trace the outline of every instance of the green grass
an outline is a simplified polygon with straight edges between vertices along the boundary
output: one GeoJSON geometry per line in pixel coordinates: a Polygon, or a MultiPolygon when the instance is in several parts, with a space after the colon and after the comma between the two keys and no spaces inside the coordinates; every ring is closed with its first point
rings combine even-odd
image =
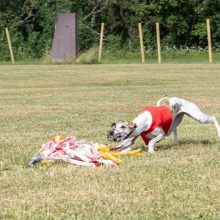
{"type": "MultiPolygon", "coordinates": [[[[208,51],[204,49],[181,49],[167,48],[162,50],[161,55],[162,63],[167,64],[198,64],[209,63],[208,51]]],[[[141,64],[141,54],[139,48],[131,49],[118,49],[114,47],[112,49],[110,46],[104,47],[101,62],[103,64],[141,64]]],[[[89,51],[81,52],[76,61],[71,61],[65,63],[67,64],[98,64],[98,53],[99,47],[93,47],[88,50],[89,51]]],[[[41,58],[15,58],[16,64],[24,65],[41,64],[53,64],[50,57],[50,53],[48,52],[41,58]]],[[[157,52],[153,50],[145,50],[145,64],[156,64],[158,60],[157,56],[157,52]]],[[[213,59],[213,63],[218,64],[220,63],[220,54],[219,50],[214,50],[212,54],[213,59]]],[[[10,58],[4,59],[0,56],[0,64],[3,65],[7,64],[11,64],[10,58]]],[[[57,64],[62,64],[61,62],[57,64]]]]}
{"type": "MultiPolygon", "coordinates": [[[[118,119],[131,120],[135,117],[143,106],[155,104],[158,99],[166,95],[171,96],[179,96],[187,98],[198,104],[204,112],[215,115],[220,121],[220,65],[216,64],[210,65],[187,64],[181,65],[170,64],[156,65],[123,65],[0,65],[0,159],[0,219],[220,219],[220,152],[219,144],[214,127],[210,125],[202,125],[186,117],[179,129],[180,146],[174,146],[171,136],[158,144],[156,153],[152,155],[147,155],[143,158],[125,158],[120,166],[113,168],[104,167],[96,168],[79,167],[66,164],[57,164],[49,166],[28,167],[27,164],[32,155],[39,149],[41,144],[47,142],[51,136],[61,134],[65,135],[72,134],[79,138],[106,144],[106,132],[112,122],[118,119]]],[[[139,138],[133,148],[145,148],[143,143],[139,138]]]]}
{"type": "MultiPolygon", "coordinates": [[[[192,64],[207,63],[209,62],[208,53],[206,50],[178,49],[174,49],[170,48],[172,49],[166,49],[162,50],[161,55],[162,63],[170,63],[179,64],[183,63],[192,64]]],[[[103,53],[103,56],[102,63],[109,64],[114,63],[118,64],[122,63],[129,64],[141,63],[141,54],[138,48],[137,49],[133,51],[129,50],[117,50],[105,49],[103,53]]],[[[158,52],[151,50],[147,50],[149,51],[145,51],[145,63],[151,64],[153,63],[154,64],[158,62],[157,53],[158,52]]],[[[212,53],[213,59],[213,63],[220,63],[220,53],[216,51],[212,53]]]]}

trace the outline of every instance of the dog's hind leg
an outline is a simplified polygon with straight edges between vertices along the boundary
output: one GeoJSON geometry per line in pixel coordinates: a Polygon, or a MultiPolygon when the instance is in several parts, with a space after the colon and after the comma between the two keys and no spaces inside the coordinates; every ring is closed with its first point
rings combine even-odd
{"type": "Polygon", "coordinates": [[[173,134],[174,144],[177,145],[179,144],[177,133],[177,129],[175,129],[174,131],[173,129],[173,134]]]}
{"type": "Polygon", "coordinates": [[[198,107],[198,106],[193,103],[186,100],[185,100],[182,102],[181,111],[185,113],[189,116],[203,124],[214,124],[216,128],[219,139],[220,137],[220,126],[216,118],[213,116],[208,115],[202,112],[198,107]]]}
{"type": "Polygon", "coordinates": [[[214,124],[216,128],[219,139],[220,137],[220,126],[216,118],[214,116],[214,124]]]}

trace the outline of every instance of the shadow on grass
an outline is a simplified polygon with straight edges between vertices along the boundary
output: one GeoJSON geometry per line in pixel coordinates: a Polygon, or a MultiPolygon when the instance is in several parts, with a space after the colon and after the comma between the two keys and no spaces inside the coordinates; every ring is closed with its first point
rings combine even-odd
{"type": "Polygon", "coordinates": [[[180,141],[178,145],[174,144],[175,143],[169,144],[164,144],[164,146],[161,142],[161,145],[157,146],[156,145],[156,150],[159,151],[168,150],[172,148],[178,149],[178,148],[182,149],[182,147],[189,145],[196,145],[204,147],[211,146],[209,145],[215,144],[218,142],[216,141],[212,141],[207,139],[201,140],[187,139],[189,140],[184,140],[180,141]]]}

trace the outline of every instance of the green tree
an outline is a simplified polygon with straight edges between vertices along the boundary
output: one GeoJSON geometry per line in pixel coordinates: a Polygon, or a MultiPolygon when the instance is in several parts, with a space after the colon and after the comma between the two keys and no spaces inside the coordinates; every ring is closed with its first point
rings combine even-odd
{"type": "Polygon", "coordinates": [[[206,47],[207,43],[206,28],[205,23],[207,18],[211,19],[212,37],[213,45],[219,48],[220,38],[220,0],[157,0],[86,0],[82,1],[72,0],[20,0],[12,1],[0,0],[0,27],[1,55],[6,56],[7,52],[7,44],[4,31],[6,25],[10,30],[12,43],[16,56],[21,56],[39,57],[50,51],[52,42],[57,15],[62,12],[74,12],[78,14],[79,22],[80,46],[80,50],[86,50],[98,43],[100,24],[103,21],[106,25],[105,36],[107,36],[107,43],[111,44],[115,43],[119,47],[124,47],[131,49],[138,46],[138,34],[137,23],[142,21],[144,33],[144,42],[146,48],[155,48],[155,23],[160,21],[162,45],[181,47],[190,47],[195,46],[206,47]]]}

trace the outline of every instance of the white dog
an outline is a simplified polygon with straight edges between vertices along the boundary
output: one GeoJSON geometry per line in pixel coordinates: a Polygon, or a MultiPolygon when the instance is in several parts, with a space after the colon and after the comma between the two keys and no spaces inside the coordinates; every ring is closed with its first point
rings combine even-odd
{"type": "Polygon", "coordinates": [[[111,129],[109,130],[107,135],[108,139],[112,141],[117,142],[124,141],[117,146],[116,150],[128,151],[130,146],[135,142],[136,138],[140,135],[148,147],[148,152],[153,154],[155,144],[163,139],[173,133],[174,141],[175,144],[178,144],[177,132],[177,128],[182,121],[184,115],[187,115],[203,124],[214,124],[216,128],[218,137],[220,138],[220,127],[218,122],[214,116],[210,116],[205,114],[193,103],[187,100],[176,97],[171,98],[163,98],[158,101],[156,106],[151,106],[145,107],[141,113],[129,124],[129,123],[123,121],[119,121],[111,125],[111,129]]]}

